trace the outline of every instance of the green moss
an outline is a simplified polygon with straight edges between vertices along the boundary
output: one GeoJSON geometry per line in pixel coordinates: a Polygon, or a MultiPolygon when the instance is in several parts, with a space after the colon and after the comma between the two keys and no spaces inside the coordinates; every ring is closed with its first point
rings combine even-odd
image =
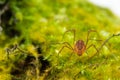
{"type": "MultiPolygon", "coordinates": [[[[114,80],[119,79],[119,66],[120,56],[119,51],[120,53],[119,46],[120,42],[119,40],[119,36],[113,38],[109,40],[101,50],[97,56],[93,56],[97,51],[93,48],[88,49],[82,56],[78,56],[77,53],[73,52],[70,49],[64,48],[61,53],[57,54],[64,45],[63,42],[68,42],[74,48],[74,36],[72,32],[69,32],[64,35],[66,31],[74,29],[75,31],[75,37],[76,41],[80,39],[86,41],[88,30],[96,30],[98,33],[92,32],[89,37],[91,39],[87,45],[95,44],[97,48],[100,48],[101,44],[108,38],[113,34],[116,34],[120,32],[119,24],[119,20],[110,10],[96,6],[86,0],[53,0],[55,1],[47,0],[31,0],[27,1],[21,0],[22,1],[15,0],[11,0],[9,3],[10,13],[12,14],[9,19],[4,16],[4,20],[2,20],[2,25],[3,30],[0,35],[0,72],[0,79],[5,80],[13,80],[13,79],[17,80],[21,79],[22,80],[29,80],[27,79],[34,80],[74,80],[72,79],[79,80],[106,80],[110,79],[114,80]],[[15,48],[15,44],[19,45],[15,48]],[[6,52],[7,49],[10,52],[6,52]],[[6,54],[11,53],[8,55],[6,54]]],[[[3,14],[7,16],[6,12],[3,14]]]]}

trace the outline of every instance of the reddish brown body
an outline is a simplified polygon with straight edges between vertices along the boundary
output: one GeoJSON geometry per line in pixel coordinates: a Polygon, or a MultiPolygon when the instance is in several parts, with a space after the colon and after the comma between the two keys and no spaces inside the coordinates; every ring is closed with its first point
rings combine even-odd
{"type": "MultiPolygon", "coordinates": [[[[65,44],[58,53],[60,53],[65,47],[72,50],[73,51],[79,56],[80,56],[85,52],[87,52],[85,51],[91,47],[95,48],[97,52],[95,53],[99,52],[95,45],[93,44],[92,44],[88,46],[88,41],[90,40],[89,37],[90,32],[94,32],[98,33],[94,30],[89,30],[87,34],[86,41],[85,42],[82,40],[75,41],[77,42],[75,43],[73,48],[68,42],[64,42],[63,44],[65,44]]],[[[69,32],[70,31],[74,33],[74,42],[75,40],[75,30],[73,29],[74,30],[69,30],[65,32],[64,34],[65,36],[65,33],[69,32]]],[[[107,39],[106,43],[108,41],[107,39]]],[[[105,44],[101,45],[103,46],[105,44]]],[[[110,36],[110,38],[111,38],[111,37],[110,36]]],[[[101,48],[102,48],[102,47],[101,47],[101,48]]]]}
{"type": "Polygon", "coordinates": [[[85,45],[83,40],[79,40],[75,43],[74,50],[80,57],[83,53],[84,53],[86,49],[86,45],[85,45]]]}

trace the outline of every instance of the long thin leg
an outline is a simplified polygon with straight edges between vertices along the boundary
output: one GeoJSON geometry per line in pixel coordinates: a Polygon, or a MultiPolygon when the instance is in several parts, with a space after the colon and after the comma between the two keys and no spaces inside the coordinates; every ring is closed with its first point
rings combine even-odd
{"type": "Polygon", "coordinates": [[[114,34],[104,41],[100,47],[98,48],[98,52],[97,52],[92,56],[88,59],[88,60],[95,56],[96,55],[98,55],[96,54],[100,52],[100,51],[107,42],[112,38],[116,36],[120,36],[120,32],[119,34],[114,34]]]}
{"type": "MultiPolygon", "coordinates": [[[[91,48],[92,47],[98,52],[94,52],[96,53],[92,55],[94,55],[98,53],[99,53],[99,51],[95,45],[93,44],[91,44],[91,45],[87,47],[85,52],[87,53],[87,49],[91,48]]],[[[87,60],[91,59],[91,58],[90,56],[87,60]]]]}
{"type": "Polygon", "coordinates": [[[60,58],[59,55],[65,47],[71,50],[72,50],[71,47],[70,47],[66,45],[62,46],[63,47],[59,50],[58,55],[58,59],[57,57],[58,61],[57,65],[59,65],[60,61],[59,62],[60,58]]]}
{"type": "Polygon", "coordinates": [[[92,44],[86,48],[86,50],[92,47],[95,48],[95,49],[98,53],[99,51],[94,44],[92,44]]]}
{"type": "Polygon", "coordinates": [[[73,51],[74,50],[72,46],[67,42],[63,42],[62,44],[65,44],[69,46],[69,49],[70,47],[73,51]]]}
{"type": "Polygon", "coordinates": [[[74,45],[75,41],[75,29],[70,29],[72,30],[68,30],[63,34],[63,38],[61,39],[63,39],[66,33],[69,32],[73,32],[73,37],[74,35],[73,42],[74,45]]]}
{"type": "Polygon", "coordinates": [[[67,42],[63,42],[61,43],[55,43],[58,44],[64,44],[68,46],[72,49],[74,50],[72,46],[67,42]]]}
{"type": "Polygon", "coordinates": [[[114,34],[104,41],[102,45],[100,46],[99,50],[101,50],[104,45],[112,38],[116,36],[120,36],[120,32],[119,34],[114,34]]]}
{"type": "Polygon", "coordinates": [[[120,36],[120,32],[119,34],[114,34],[104,41],[98,50],[100,51],[105,44],[112,38],[116,36],[120,36]]]}
{"type": "Polygon", "coordinates": [[[58,56],[60,52],[61,54],[61,52],[65,47],[71,50],[73,50],[71,48],[65,45],[65,46],[62,47],[58,53],[58,56]]]}
{"type": "Polygon", "coordinates": [[[89,40],[89,36],[91,32],[96,32],[97,34],[97,31],[93,30],[89,30],[87,34],[86,43],[86,47],[87,45],[89,40]]]}

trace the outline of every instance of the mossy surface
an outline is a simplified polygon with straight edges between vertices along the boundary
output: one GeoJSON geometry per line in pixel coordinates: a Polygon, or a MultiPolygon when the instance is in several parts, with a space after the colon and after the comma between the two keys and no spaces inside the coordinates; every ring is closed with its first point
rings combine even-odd
{"type": "Polygon", "coordinates": [[[120,36],[116,36],[112,38],[100,49],[101,46],[111,35],[120,33],[120,19],[107,9],[96,6],[86,0],[32,0],[26,1],[28,0],[12,0],[8,1],[7,5],[4,5],[5,0],[2,0],[0,4],[4,10],[4,6],[6,6],[9,8],[1,15],[1,25],[2,30],[0,30],[0,80],[119,80],[120,78],[120,63],[119,65],[120,59],[120,36]],[[60,49],[66,45],[61,43],[68,42],[74,48],[74,34],[69,30],[75,30],[75,41],[80,40],[86,41],[87,35],[89,30],[94,30],[97,32],[91,32],[89,38],[88,46],[92,44],[96,46],[99,51],[98,55],[93,56],[97,51],[92,47],[88,49],[80,56],[76,55],[78,54],[71,49],[65,48],[59,53],[60,49]]]}

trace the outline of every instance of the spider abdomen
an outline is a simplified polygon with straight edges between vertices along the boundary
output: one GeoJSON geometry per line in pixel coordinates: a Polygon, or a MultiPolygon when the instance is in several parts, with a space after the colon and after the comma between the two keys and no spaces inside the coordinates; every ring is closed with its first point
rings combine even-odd
{"type": "Polygon", "coordinates": [[[83,40],[79,40],[75,43],[74,50],[80,57],[85,51],[86,49],[86,47],[83,40]]]}

